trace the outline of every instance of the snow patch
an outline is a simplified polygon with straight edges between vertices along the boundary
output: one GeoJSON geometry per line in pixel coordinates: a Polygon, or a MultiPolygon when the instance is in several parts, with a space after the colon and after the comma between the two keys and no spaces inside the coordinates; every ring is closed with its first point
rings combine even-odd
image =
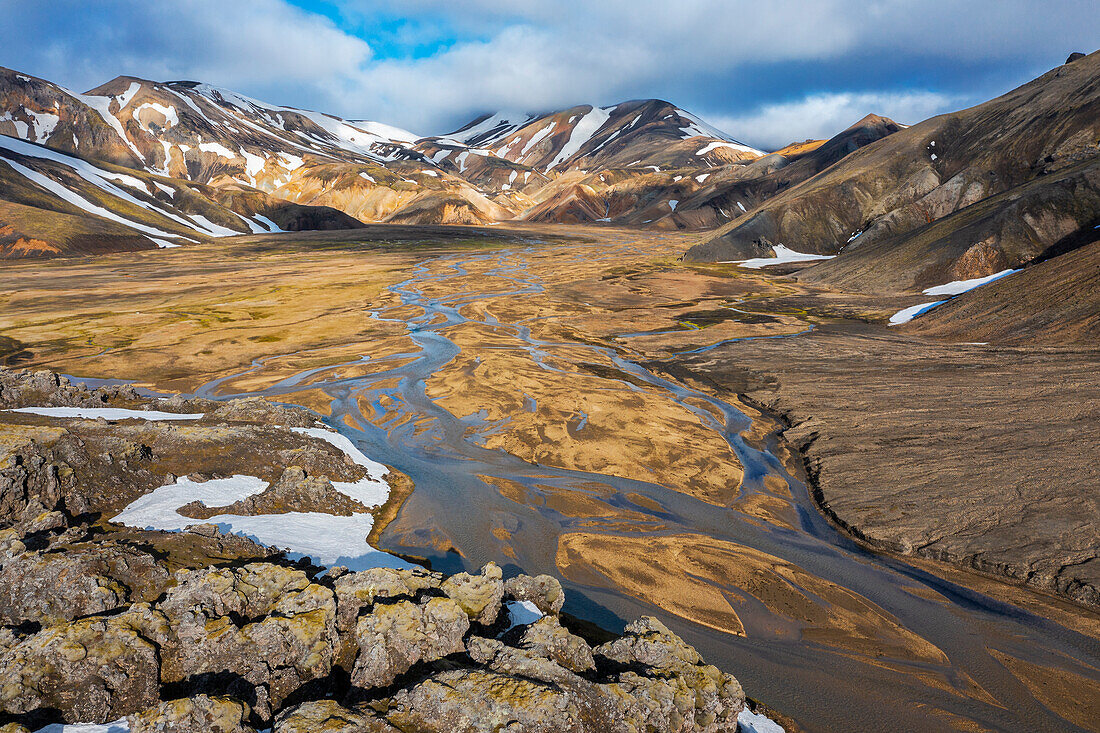
{"type": "Polygon", "coordinates": [[[267,158],[249,152],[241,148],[240,153],[246,162],[246,174],[255,181],[255,177],[263,170],[267,162],[267,158]]]}
{"type": "Polygon", "coordinates": [[[373,135],[394,141],[408,143],[414,143],[423,137],[404,129],[378,122],[366,120],[351,120],[348,122],[356,128],[373,135]]]}
{"type": "Polygon", "coordinates": [[[569,138],[552,162],[547,167],[547,171],[567,160],[579,151],[582,146],[589,141],[603,126],[610,118],[610,111],[596,106],[592,104],[591,110],[578,120],[571,130],[569,138]]]}
{"type": "Polygon", "coordinates": [[[212,143],[199,143],[198,148],[204,152],[213,152],[219,156],[231,160],[235,160],[239,154],[232,151],[220,143],[214,142],[212,143]]]}
{"type": "Polygon", "coordinates": [[[980,286],[994,281],[1018,271],[1015,269],[1007,269],[985,277],[950,282],[945,284],[928,288],[922,291],[925,295],[959,295],[980,286]]]}
{"type": "Polygon", "coordinates": [[[141,84],[137,82],[131,82],[131,83],[126,91],[116,97],[119,105],[119,109],[125,108],[141,88],[141,84]]]}
{"type": "Polygon", "coordinates": [[[142,419],[151,421],[166,420],[197,420],[203,417],[205,413],[172,413],[153,410],[138,410],[119,408],[42,407],[26,407],[10,409],[6,411],[58,418],[102,419],[111,420],[142,419]]]}
{"type": "Polygon", "coordinates": [[[947,300],[936,301],[924,303],[912,306],[899,311],[889,318],[889,325],[898,325],[909,322],[914,318],[925,313],[937,306],[947,302],[947,300]]]}
{"type": "Polygon", "coordinates": [[[201,230],[205,230],[204,233],[214,237],[233,236],[240,235],[242,232],[230,229],[221,225],[211,221],[203,215],[195,214],[190,214],[191,219],[196,222],[201,230]]]}
{"type": "Polygon", "coordinates": [[[509,624],[508,630],[517,626],[532,624],[545,616],[532,601],[511,601],[504,604],[509,616],[509,624]]]}
{"type": "Polygon", "coordinates": [[[39,143],[45,143],[56,127],[60,119],[58,115],[47,113],[41,113],[28,110],[24,106],[24,111],[31,117],[34,129],[34,142],[39,143]]]}
{"type": "Polygon", "coordinates": [[[739,730],[743,733],[785,733],[784,728],[774,721],[762,714],[752,712],[746,707],[741,712],[738,717],[739,730]]]}
{"type": "Polygon", "coordinates": [[[821,255],[797,252],[780,244],[774,247],[775,256],[768,258],[755,258],[739,261],[727,261],[726,263],[739,265],[746,268],[757,269],[770,265],[832,259],[835,255],[821,255]]]}
{"type": "Polygon", "coordinates": [[[132,114],[134,120],[141,124],[140,115],[141,111],[145,109],[151,109],[161,114],[165,119],[165,129],[175,126],[179,123],[178,115],[174,106],[165,105],[155,102],[147,102],[135,108],[132,114]]]}
{"type": "Polygon", "coordinates": [[[267,227],[270,233],[286,233],[276,222],[265,216],[258,214],[254,214],[253,218],[267,227]]]}
{"type": "Polygon", "coordinates": [[[523,148],[520,153],[520,159],[523,159],[534,146],[553,133],[556,128],[555,123],[551,122],[541,129],[531,137],[523,148]]]}
{"type": "Polygon", "coordinates": [[[718,141],[710,143],[695,153],[696,156],[702,156],[719,148],[728,148],[739,152],[743,152],[760,155],[764,155],[761,151],[739,143],[718,141]]]}

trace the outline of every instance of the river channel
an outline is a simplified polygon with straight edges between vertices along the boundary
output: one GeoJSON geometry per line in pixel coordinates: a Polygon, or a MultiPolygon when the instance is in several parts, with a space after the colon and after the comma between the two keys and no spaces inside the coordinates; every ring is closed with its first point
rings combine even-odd
{"type": "MultiPolygon", "coordinates": [[[[312,368],[262,381],[278,360],[257,361],[246,373],[224,376],[201,387],[195,395],[223,400],[257,394],[293,404],[299,394],[321,392],[330,405],[327,422],[355,441],[367,455],[409,476],[416,487],[379,541],[385,551],[427,558],[435,569],[451,572],[495,561],[509,572],[549,573],[565,577],[569,613],[613,630],[641,614],[657,615],[701,651],[705,659],[737,675],[749,694],[790,715],[810,730],[1082,730],[1058,715],[1010,671],[1008,660],[1094,681],[1100,679],[1100,646],[1093,638],[891,558],[865,550],[829,524],[814,505],[801,478],[786,469],[773,434],[752,434],[753,419],[738,406],[645,369],[623,340],[549,340],[532,335],[533,320],[494,316],[494,301],[542,295],[544,286],[530,265],[541,249],[519,247],[485,253],[451,254],[424,260],[390,290],[390,302],[363,317],[403,332],[405,348],[312,368]],[[445,408],[429,384],[464,354],[456,332],[483,334],[485,345],[472,365],[509,353],[529,364],[523,378],[568,383],[580,362],[606,365],[599,373],[607,389],[671,403],[694,416],[698,429],[725,441],[743,469],[735,506],[720,506],[669,483],[540,464],[487,444],[511,423],[478,410],[464,416],[445,408]],[[727,601],[728,611],[709,618],[675,611],[692,605],[696,590],[727,601]],[[551,498],[565,495],[598,501],[608,512],[569,512],[551,498]],[[775,521],[742,508],[758,500],[785,505],[789,521],[775,521]],[[665,579],[683,597],[662,600],[639,590],[665,579]],[[594,547],[607,556],[601,564],[561,565],[594,547]],[[260,380],[264,387],[250,391],[237,386],[260,380]]],[[[578,411],[566,426],[571,435],[594,429],[597,417],[578,411]]],[[[623,252],[578,246],[568,257],[621,257],[623,252]]],[[[541,395],[523,389],[521,411],[536,413],[541,395]]],[[[661,428],[644,413],[635,420],[638,433],[661,428]]]]}

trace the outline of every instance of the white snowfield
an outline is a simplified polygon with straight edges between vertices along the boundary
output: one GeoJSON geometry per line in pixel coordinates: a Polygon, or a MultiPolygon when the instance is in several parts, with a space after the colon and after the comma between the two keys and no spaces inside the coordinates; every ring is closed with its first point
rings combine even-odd
{"type": "Polygon", "coordinates": [[[939,301],[927,302],[908,307],[894,314],[889,320],[889,325],[899,325],[905,323],[937,306],[947,302],[945,299],[939,301]]]}
{"type": "Polygon", "coordinates": [[[120,408],[89,408],[67,407],[25,407],[12,409],[7,411],[59,418],[105,419],[110,420],[142,419],[151,421],[170,420],[197,420],[202,418],[205,413],[172,413],[153,410],[136,410],[120,408]]]}
{"type": "Polygon", "coordinates": [[[1019,271],[1015,269],[1007,269],[986,277],[955,281],[925,289],[922,294],[931,295],[941,295],[953,296],[945,299],[918,304],[901,310],[889,318],[890,325],[898,325],[906,323],[957,296],[981,286],[1000,279],[1019,271]]]}
{"type": "Polygon", "coordinates": [[[35,733],[129,733],[130,728],[127,720],[124,718],[113,722],[104,724],[51,724],[40,729],[35,733]]]}
{"type": "Polygon", "coordinates": [[[743,733],[784,733],[784,728],[774,721],[762,714],[752,712],[747,707],[738,715],[739,730],[743,733]]]}
{"type": "Polygon", "coordinates": [[[532,601],[511,601],[505,603],[504,606],[509,616],[509,624],[508,630],[520,625],[527,625],[535,622],[542,618],[544,615],[532,601]]]}
{"type": "Polygon", "coordinates": [[[929,295],[959,295],[980,286],[994,281],[1018,271],[1015,269],[1007,269],[985,277],[955,281],[925,289],[923,293],[929,295]]]}
{"type": "Polygon", "coordinates": [[[737,264],[748,269],[758,269],[770,265],[832,259],[836,255],[821,255],[797,252],[780,244],[774,247],[775,257],[755,258],[737,261],[725,261],[724,264],[737,264]]]}
{"type": "MultiPolygon", "coordinates": [[[[181,531],[191,526],[206,523],[218,525],[223,531],[247,537],[263,545],[286,550],[292,558],[308,556],[315,562],[328,566],[341,565],[357,571],[376,567],[409,568],[412,564],[367,545],[367,538],[373,526],[373,516],[365,513],[348,516],[336,516],[319,512],[297,512],[252,516],[221,514],[202,520],[184,516],[177,510],[194,501],[200,501],[208,507],[226,506],[263,492],[269,483],[255,476],[235,475],[229,478],[197,482],[185,476],[135,500],[111,520],[125,525],[150,530],[181,531]]],[[[368,458],[345,436],[320,428],[291,428],[295,432],[325,441],[336,447],[367,472],[367,477],[357,482],[331,482],[335,489],[368,507],[382,506],[389,497],[389,486],[384,478],[388,470],[385,466],[368,458]]]]}

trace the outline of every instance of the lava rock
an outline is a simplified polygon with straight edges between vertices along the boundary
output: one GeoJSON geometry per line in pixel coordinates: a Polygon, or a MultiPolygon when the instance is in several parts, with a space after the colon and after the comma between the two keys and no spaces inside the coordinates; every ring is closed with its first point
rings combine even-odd
{"type": "Polygon", "coordinates": [[[595,669],[595,664],[591,647],[581,637],[574,635],[560,625],[556,618],[548,616],[540,619],[528,628],[521,639],[520,646],[539,656],[547,658],[573,672],[579,673],[595,669]]]}
{"type": "Polygon", "coordinates": [[[309,702],[287,710],[279,715],[273,728],[274,733],[401,733],[384,719],[376,716],[373,712],[357,712],[344,707],[331,700],[321,700],[309,702]]]}
{"type": "Polygon", "coordinates": [[[130,733],[189,733],[200,731],[211,733],[255,733],[255,729],[243,723],[250,713],[247,704],[228,697],[209,697],[205,695],[199,695],[194,697],[167,701],[127,718],[130,733]]]}
{"type": "Polygon", "coordinates": [[[463,638],[470,626],[468,615],[453,599],[436,597],[419,604],[403,600],[392,604],[378,605],[368,614],[359,618],[356,630],[359,652],[352,674],[352,683],[362,689],[389,686],[395,679],[420,661],[433,661],[464,650],[463,638]]]}
{"type": "Polygon", "coordinates": [[[153,638],[164,634],[163,619],[146,607],[134,606],[130,611],[116,616],[87,618],[44,629],[0,653],[0,710],[17,715],[43,709],[54,709],[67,722],[103,723],[146,708],[159,702],[159,675],[157,645],[153,638]]]}
{"type": "Polygon", "coordinates": [[[536,576],[520,575],[505,581],[504,586],[505,593],[515,601],[529,601],[545,614],[557,614],[561,609],[564,603],[565,595],[560,582],[555,578],[546,574],[536,576]]]}
{"type": "Polygon", "coordinates": [[[490,625],[494,623],[500,610],[504,591],[501,569],[494,562],[489,562],[481,570],[479,576],[464,572],[455,574],[444,580],[440,587],[443,592],[460,606],[472,620],[485,625],[490,625]]]}

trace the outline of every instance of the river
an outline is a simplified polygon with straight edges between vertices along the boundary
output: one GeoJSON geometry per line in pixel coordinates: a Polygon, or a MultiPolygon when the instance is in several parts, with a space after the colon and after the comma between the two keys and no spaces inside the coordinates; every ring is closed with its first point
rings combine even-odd
{"type": "MultiPolygon", "coordinates": [[[[602,573],[587,566],[566,573],[567,612],[614,630],[641,614],[656,614],[701,651],[705,659],[735,674],[751,695],[788,714],[810,730],[934,730],[955,728],[1013,730],[1080,730],[1036,698],[1004,662],[1008,658],[1093,680],[1100,679],[1100,646],[1093,638],[857,545],[830,525],[816,509],[803,482],[784,467],[774,435],[749,439],[754,422],[740,407],[652,372],[616,343],[535,338],[530,319],[511,320],[493,315],[493,301],[540,296],[545,289],[531,262],[545,253],[540,247],[519,247],[486,253],[444,255],[423,261],[390,290],[390,303],[363,317],[402,330],[407,347],[287,374],[285,368],[251,392],[235,385],[262,380],[278,360],[268,359],[204,385],[194,394],[219,400],[258,394],[292,404],[304,393],[323,392],[332,414],[326,421],[357,442],[366,454],[410,476],[416,487],[380,540],[381,549],[428,558],[434,568],[450,572],[495,560],[506,570],[561,575],[561,537],[580,537],[574,548],[607,548],[602,573]],[[486,444],[509,427],[509,420],[490,419],[482,412],[456,416],[428,386],[464,353],[454,334],[472,330],[485,338],[484,359],[511,352],[529,364],[522,377],[569,383],[579,362],[607,364],[601,375],[610,391],[644,393],[649,400],[663,400],[695,416],[697,428],[725,440],[745,471],[734,507],[724,507],[655,481],[537,464],[486,444]],[[691,605],[693,589],[726,597],[742,631],[668,610],[691,605]],[[665,601],[646,595],[621,562],[628,554],[640,574],[687,577],[684,597],[665,601]],[[590,497],[611,508],[606,516],[565,511],[548,496],[590,497]],[[742,508],[757,500],[783,504],[791,521],[775,521],[742,508]],[[684,557],[711,573],[699,581],[697,569],[668,561],[684,557]],[[783,594],[795,594],[800,607],[783,611],[783,594]]],[[[623,257],[622,246],[599,252],[588,246],[557,245],[561,257],[623,257]]],[[[598,417],[578,412],[569,422],[570,435],[592,429],[598,417]]],[[[519,395],[526,412],[538,410],[538,395],[519,395]]],[[[641,433],[661,428],[641,416],[635,428],[641,433]]]]}

